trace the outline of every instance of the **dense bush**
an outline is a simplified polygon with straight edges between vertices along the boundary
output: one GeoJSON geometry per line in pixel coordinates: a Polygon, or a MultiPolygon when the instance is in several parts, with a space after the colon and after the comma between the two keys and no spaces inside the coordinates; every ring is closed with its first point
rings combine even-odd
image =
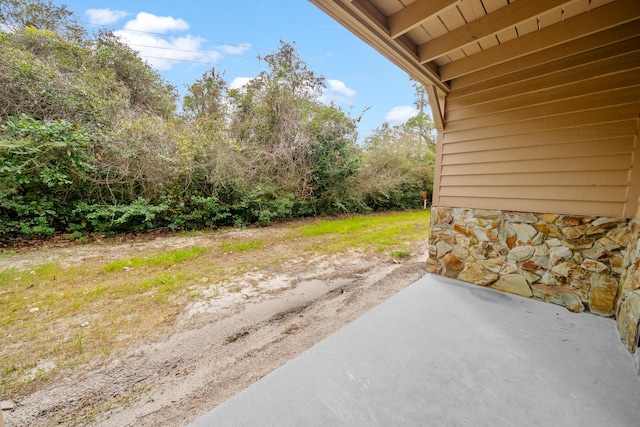
{"type": "Polygon", "coordinates": [[[11,1],[0,4],[0,28],[9,29],[0,36],[0,241],[19,236],[49,236],[55,233],[105,233],[140,232],[160,228],[175,230],[265,224],[288,217],[387,209],[415,208],[421,206],[420,194],[431,187],[433,156],[431,119],[423,113],[399,127],[383,126],[359,145],[355,120],[338,107],[317,101],[325,86],[324,78],[315,74],[298,55],[293,45],[282,42],[277,51],[260,59],[267,67],[244,87],[230,90],[219,72],[213,68],[187,88],[181,112],[177,114],[176,91],[131,49],[108,31],[89,39],[69,11],[42,0],[11,1]],[[41,22],[36,30],[29,22],[41,22]]]}

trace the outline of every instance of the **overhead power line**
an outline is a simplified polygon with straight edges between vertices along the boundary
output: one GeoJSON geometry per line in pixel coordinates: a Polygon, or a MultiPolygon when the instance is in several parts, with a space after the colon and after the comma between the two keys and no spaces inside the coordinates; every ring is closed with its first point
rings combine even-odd
{"type": "MultiPolygon", "coordinates": [[[[142,30],[130,29],[125,28],[119,29],[114,29],[105,25],[96,24],[84,21],[80,21],[81,23],[89,25],[96,27],[100,27],[108,29],[112,31],[125,31],[156,35],[160,36],[167,37],[167,34],[142,30]]],[[[207,41],[208,43],[236,47],[242,47],[247,48],[247,45],[243,44],[232,43],[215,41],[207,41]]],[[[269,49],[258,47],[253,46],[249,46],[248,49],[266,51],[270,51],[269,49]]]]}
{"type": "Polygon", "coordinates": [[[210,65],[218,65],[220,64],[209,62],[197,61],[193,60],[181,59],[171,58],[159,57],[144,55],[140,55],[141,58],[156,59],[161,60],[165,60],[179,62],[185,62],[201,64],[210,65]]]}
{"type": "MultiPolygon", "coordinates": [[[[235,47],[242,47],[254,50],[258,50],[269,51],[269,49],[252,46],[248,46],[244,44],[231,43],[225,42],[212,41],[208,41],[208,43],[230,46],[235,47]]],[[[113,30],[116,31],[125,31],[136,32],[155,35],[167,37],[167,34],[147,31],[123,28],[119,30],[113,30]]]]}
{"type": "Polygon", "coordinates": [[[160,49],[181,52],[193,53],[208,54],[224,54],[225,56],[244,57],[244,55],[230,54],[226,54],[218,51],[210,50],[191,50],[178,48],[158,46],[129,43],[128,45],[131,46],[142,47],[156,49],[160,49]]]}

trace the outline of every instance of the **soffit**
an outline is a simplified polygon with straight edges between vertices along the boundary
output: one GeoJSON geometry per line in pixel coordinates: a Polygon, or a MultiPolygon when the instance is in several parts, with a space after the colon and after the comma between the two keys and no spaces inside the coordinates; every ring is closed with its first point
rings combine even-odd
{"type": "Polygon", "coordinates": [[[556,61],[625,40],[640,36],[640,0],[379,0],[309,0],[421,83],[435,86],[440,93],[446,93],[456,86],[460,87],[532,68],[541,64],[556,61]]]}

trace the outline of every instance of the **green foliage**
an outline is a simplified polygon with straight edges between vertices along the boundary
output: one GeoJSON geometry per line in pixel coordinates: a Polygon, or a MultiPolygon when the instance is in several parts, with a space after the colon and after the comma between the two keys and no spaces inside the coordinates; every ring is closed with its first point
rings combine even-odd
{"type": "Polygon", "coordinates": [[[16,32],[31,27],[46,30],[60,34],[68,40],[79,43],[86,37],[86,32],[77,20],[73,12],[68,9],[66,5],[56,6],[53,1],[49,0],[45,1],[39,0],[4,0],[0,2],[0,22],[5,31],[16,32]]]}
{"type": "Polygon", "coordinates": [[[209,197],[198,196],[194,196],[187,202],[181,202],[178,206],[174,207],[174,210],[169,219],[168,228],[174,230],[189,230],[207,228],[216,228],[220,226],[230,224],[231,213],[229,207],[221,203],[218,198],[213,196],[209,197]]]}
{"type": "Polygon", "coordinates": [[[65,8],[43,0],[10,0],[0,3],[0,27],[11,31],[0,33],[0,231],[0,241],[20,236],[41,237],[61,232],[71,233],[69,239],[87,240],[90,233],[137,233],[154,229],[189,230],[227,226],[265,225],[288,217],[418,207],[422,190],[430,190],[433,156],[433,122],[423,113],[399,127],[382,127],[361,146],[357,142],[357,121],[335,105],[324,105],[317,100],[325,87],[325,78],[316,74],[299,56],[293,44],[282,42],[276,51],[261,58],[266,68],[242,88],[229,90],[221,72],[211,68],[186,89],[181,114],[176,114],[176,90],[112,32],[103,31],[91,40],[80,29],[74,16],[65,8]]]}
{"type": "Polygon", "coordinates": [[[200,119],[213,120],[218,121],[226,116],[224,100],[226,88],[226,83],[221,76],[215,69],[211,69],[203,74],[202,78],[187,87],[187,92],[183,99],[183,110],[186,116],[192,120],[200,119]]]}
{"type": "Polygon", "coordinates": [[[155,114],[165,119],[172,117],[176,106],[177,95],[175,87],[165,83],[159,74],[145,62],[141,60],[138,54],[109,31],[101,31],[95,43],[94,55],[98,66],[103,69],[107,69],[112,71],[117,81],[121,83],[129,90],[129,105],[132,109],[142,111],[148,114],[155,114]]]}
{"type": "Polygon", "coordinates": [[[114,234],[124,232],[140,232],[160,227],[160,214],[168,210],[168,205],[164,204],[153,205],[147,199],[139,198],[126,205],[105,205],[97,204],[93,205],[81,204],[73,211],[73,215],[79,222],[90,230],[108,234],[114,234]]]}
{"type": "MultiPolygon", "coordinates": [[[[364,164],[361,172],[358,176],[358,182],[354,189],[363,197],[366,204],[376,210],[419,208],[422,204],[422,194],[425,190],[431,195],[433,184],[433,166],[435,162],[435,156],[434,147],[426,140],[420,137],[420,133],[408,122],[401,126],[390,127],[385,125],[378,129],[364,141],[364,164]]],[[[428,116],[424,115],[421,119],[428,120],[428,116]]]]}
{"type": "Polygon", "coordinates": [[[232,206],[233,217],[235,226],[245,226],[253,223],[263,226],[278,220],[293,216],[294,198],[293,194],[279,194],[275,187],[256,185],[240,197],[238,201],[232,206]]]}
{"type": "Polygon", "coordinates": [[[66,120],[79,123],[94,123],[101,126],[106,124],[126,106],[124,87],[116,81],[114,77],[94,64],[92,51],[88,48],[63,39],[58,34],[30,27],[7,35],[0,43],[0,85],[3,89],[0,93],[0,119],[25,114],[40,120],[66,120]]]}
{"type": "Polygon", "coordinates": [[[90,149],[93,136],[88,130],[64,121],[56,121],[47,123],[24,116],[13,117],[0,125],[0,223],[0,238],[17,234],[41,236],[50,235],[63,227],[59,220],[67,209],[66,200],[78,198],[86,188],[84,182],[94,171],[90,149]]]}

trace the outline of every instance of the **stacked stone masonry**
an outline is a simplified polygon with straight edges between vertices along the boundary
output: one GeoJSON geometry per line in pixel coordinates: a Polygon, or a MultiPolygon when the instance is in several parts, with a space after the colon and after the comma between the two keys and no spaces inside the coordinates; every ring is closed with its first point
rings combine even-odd
{"type": "Polygon", "coordinates": [[[588,311],[604,317],[616,317],[621,338],[632,353],[638,345],[638,324],[640,320],[640,247],[638,240],[640,221],[623,218],[592,217],[554,214],[538,214],[476,209],[433,207],[431,213],[431,227],[428,266],[430,272],[491,288],[560,305],[574,312],[588,311]]]}

